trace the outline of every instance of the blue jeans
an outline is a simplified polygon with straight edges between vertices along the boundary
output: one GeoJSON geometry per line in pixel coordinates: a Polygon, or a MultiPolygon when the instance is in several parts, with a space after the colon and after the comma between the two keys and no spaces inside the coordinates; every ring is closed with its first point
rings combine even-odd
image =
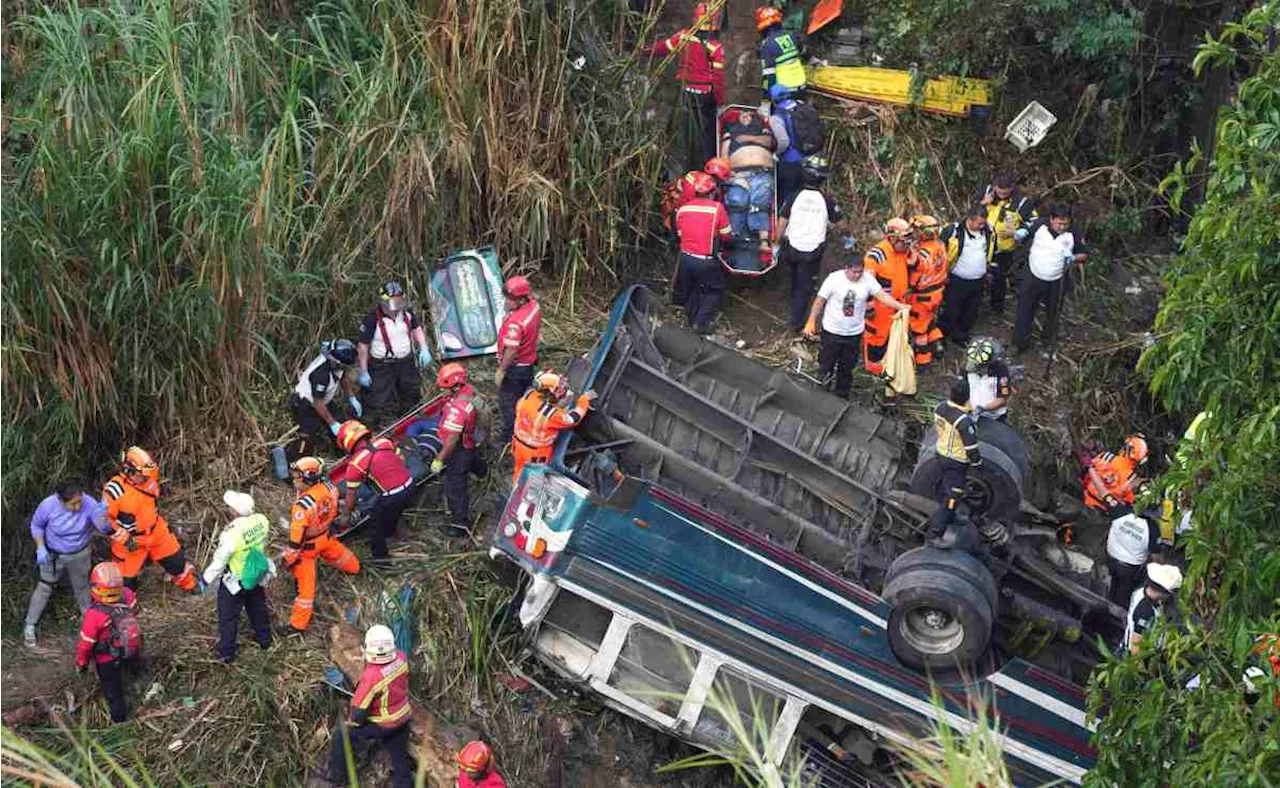
{"type": "Polygon", "coordinates": [[[760,170],[735,174],[729,183],[725,198],[725,203],[734,233],[741,236],[748,230],[754,233],[770,230],[771,224],[773,201],[773,176],[771,171],[760,170]]]}

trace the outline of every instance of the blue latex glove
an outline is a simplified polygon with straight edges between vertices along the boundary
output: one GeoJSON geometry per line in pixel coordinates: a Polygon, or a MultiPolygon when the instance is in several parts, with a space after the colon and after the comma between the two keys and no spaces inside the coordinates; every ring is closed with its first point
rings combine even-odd
{"type": "Polygon", "coordinates": [[[348,398],[348,403],[351,407],[357,418],[361,417],[363,414],[363,408],[361,403],[358,398],[354,397],[348,398]]]}
{"type": "Polygon", "coordinates": [[[1024,227],[1016,230],[1014,234],[1014,237],[1017,242],[1024,242],[1028,234],[1028,229],[1024,227]]]}
{"type": "Polygon", "coordinates": [[[361,372],[359,375],[358,380],[360,386],[366,389],[370,388],[372,384],[372,379],[369,373],[365,372],[361,372]]]}
{"type": "Polygon", "coordinates": [[[51,562],[51,557],[45,545],[39,544],[37,546],[36,559],[37,564],[42,566],[47,565],[51,562]]]}
{"type": "Polygon", "coordinates": [[[340,425],[336,422],[329,425],[330,431],[336,438],[339,431],[340,425]]]}
{"type": "Polygon", "coordinates": [[[422,346],[419,350],[417,356],[417,362],[420,367],[429,367],[432,363],[432,356],[429,350],[426,346],[422,346]]]}

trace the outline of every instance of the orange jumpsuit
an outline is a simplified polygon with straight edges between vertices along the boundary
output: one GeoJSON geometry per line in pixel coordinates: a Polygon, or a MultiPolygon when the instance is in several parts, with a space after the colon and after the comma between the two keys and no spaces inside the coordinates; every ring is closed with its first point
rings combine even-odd
{"type": "MultiPolygon", "coordinates": [[[[899,301],[905,303],[909,289],[909,262],[912,253],[910,249],[899,253],[894,249],[889,240],[885,239],[876,244],[864,257],[865,266],[877,279],[886,292],[899,301]]],[[[882,374],[884,370],[883,360],[886,352],[894,314],[894,309],[870,300],[866,306],[867,311],[863,339],[864,368],[876,375],[882,374]]]]}
{"type": "Polygon", "coordinates": [[[285,561],[297,583],[297,594],[293,603],[290,619],[291,627],[298,631],[306,631],[312,618],[316,591],[317,557],[345,573],[354,574],[360,570],[360,564],[354,553],[328,532],[337,514],[338,501],[336,488],[327,480],[323,479],[302,492],[291,508],[289,547],[285,554],[285,561]]]}
{"type": "Polygon", "coordinates": [[[561,408],[542,391],[530,389],[517,404],[512,447],[514,461],[513,484],[517,482],[524,466],[529,462],[544,463],[551,459],[555,441],[560,431],[575,427],[586,414],[590,406],[590,399],[584,394],[579,396],[573,409],[561,408]]]}
{"type": "Polygon", "coordinates": [[[944,290],[948,275],[946,250],[939,240],[921,241],[912,257],[909,278],[910,293],[905,301],[911,308],[908,321],[914,352],[914,360],[917,365],[932,363],[934,345],[943,338],[943,332],[936,325],[937,314],[943,300],[944,290]]]}
{"type": "Polygon", "coordinates": [[[1097,472],[1103,483],[1104,489],[1099,491],[1087,471],[1084,478],[1084,503],[1090,508],[1106,513],[1112,507],[1106,500],[1109,495],[1115,498],[1119,503],[1133,505],[1135,498],[1135,488],[1137,482],[1136,463],[1129,457],[1116,455],[1110,452],[1104,452],[1093,458],[1090,467],[1097,472]]]}
{"type": "Polygon", "coordinates": [[[107,505],[107,517],[113,529],[111,550],[114,561],[119,567],[128,587],[135,586],[137,576],[148,560],[160,565],[181,589],[190,592],[196,588],[196,573],[194,567],[186,562],[181,546],[164,519],[157,511],[156,500],[159,494],[158,480],[149,478],[143,487],[134,486],[123,474],[116,474],[104,485],[104,500],[107,505]],[[120,515],[132,515],[133,525],[121,524],[120,515]]]}

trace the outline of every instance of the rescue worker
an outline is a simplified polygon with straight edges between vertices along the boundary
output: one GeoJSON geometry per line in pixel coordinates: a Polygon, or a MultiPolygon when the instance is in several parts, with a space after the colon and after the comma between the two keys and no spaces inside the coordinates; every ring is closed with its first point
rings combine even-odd
{"type": "Polygon", "coordinates": [[[560,404],[567,392],[567,383],[563,377],[551,371],[543,371],[536,378],[534,384],[517,405],[512,451],[515,462],[512,477],[513,485],[517,482],[526,463],[546,463],[551,459],[556,439],[561,431],[574,428],[584,418],[597,394],[592,390],[580,395],[572,408],[565,408],[560,404]]]}
{"type": "Polygon", "coordinates": [[[160,493],[158,466],[146,451],[134,445],[122,454],[120,471],[104,485],[104,502],[107,508],[106,516],[112,527],[112,555],[121,572],[125,586],[135,589],[138,574],[149,561],[159,564],[179,588],[189,593],[202,593],[204,587],[192,565],[186,561],[182,547],[157,509],[157,499],[160,493]]]}
{"type": "Polygon", "coordinates": [[[517,275],[509,278],[504,287],[507,314],[500,327],[499,366],[495,378],[503,421],[502,444],[509,443],[513,432],[516,403],[532,383],[537,362],[541,323],[540,304],[531,296],[531,285],[526,277],[517,275]]]}
{"type": "Polygon", "coordinates": [[[958,377],[951,384],[947,400],[939,403],[933,411],[937,452],[942,464],[942,471],[938,490],[940,506],[930,518],[928,536],[934,539],[942,537],[946,530],[957,518],[957,510],[964,498],[968,473],[983,466],[979,449],[976,426],[969,401],[970,397],[969,385],[966,378],[958,377]]]}
{"type": "Polygon", "coordinates": [[[946,246],[949,270],[939,325],[945,336],[954,344],[963,347],[969,344],[973,328],[980,311],[983,283],[987,277],[995,247],[994,236],[987,222],[985,206],[975,202],[970,208],[965,220],[949,225],[941,231],[939,240],[946,246]]]}
{"type": "MultiPolygon", "coordinates": [[[[909,222],[901,218],[892,218],[886,225],[886,237],[865,254],[865,266],[895,301],[906,303],[910,289],[909,280],[909,264],[911,257],[914,232],[909,222]]],[[[873,305],[867,317],[864,338],[864,367],[873,374],[880,375],[885,371],[883,362],[887,347],[894,314],[889,309],[878,309],[873,305]]]]}
{"type": "MultiPolygon", "coordinates": [[[[1042,331],[1043,342],[1050,348],[1056,347],[1058,327],[1071,263],[1084,263],[1088,256],[1088,248],[1080,234],[1072,230],[1072,213],[1069,207],[1059,204],[1051,208],[1047,219],[1038,219],[1028,226],[1018,229],[1015,235],[1018,240],[1027,240],[1030,244],[1027,261],[1027,271],[1019,286],[1017,312],[1013,335],[1015,356],[1028,348],[1035,315],[1042,302],[1046,307],[1042,331]]],[[[1052,355],[1050,350],[1046,349],[1044,356],[1052,355]]]]}
{"type": "Polygon", "coordinates": [[[772,103],[772,110],[769,118],[770,130],[775,142],[777,161],[777,180],[778,202],[785,202],[794,196],[803,185],[803,164],[807,155],[801,151],[794,137],[794,113],[799,105],[797,98],[798,90],[776,83],[768,90],[772,103]]]}
{"type": "Polygon", "coordinates": [[[1090,509],[1104,513],[1123,505],[1133,506],[1135,499],[1135,493],[1142,480],[1137,471],[1148,460],[1149,448],[1144,436],[1136,434],[1126,438],[1119,454],[1104,451],[1093,457],[1085,473],[1083,501],[1090,509]]]}
{"type": "Polygon", "coordinates": [[[1008,401],[1012,391],[1012,374],[1003,357],[1002,347],[998,341],[988,337],[975,337],[966,349],[965,368],[970,390],[970,398],[975,416],[983,416],[1005,422],[1007,415],[1008,401]]]}
{"type": "Polygon", "coordinates": [[[1016,180],[1012,172],[1004,171],[996,174],[991,183],[978,190],[974,200],[986,209],[987,224],[993,230],[994,240],[993,254],[990,260],[989,283],[989,297],[992,310],[997,315],[1003,314],[1005,301],[1016,245],[1015,235],[1017,230],[1034,218],[1035,200],[1020,194],[1016,187],[1016,180]]]}
{"type": "Polygon", "coordinates": [[[703,173],[694,183],[696,197],[676,212],[676,227],[680,242],[680,260],[673,286],[673,302],[685,306],[688,325],[700,334],[713,333],[712,325],[722,300],[725,282],[724,272],[718,257],[721,245],[732,233],[725,206],[711,197],[716,188],[712,176],[703,173]]]}
{"type": "Polygon", "coordinates": [[[444,365],[438,372],[437,386],[450,395],[443,404],[437,433],[442,443],[441,450],[429,468],[433,474],[443,473],[443,483],[446,499],[453,521],[448,530],[452,535],[462,536],[467,534],[471,525],[468,474],[483,477],[487,472],[487,465],[477,451],[476,431],[478,415],[475,389],[469,382],[467,371],[461,364],[455,362],[444,365]]]}
{"type": "Polygon", "coordinates": [[[1108,515],[1111,521],[1106,545],[1108,570],[1110,575],[1109,598],[1113,603],[1122,606],[1127,604],[1143,576],[1149,558],[1160,563],[1159,546],[1159,528],[1146,519],[1135,514],[1130,506],[1122,505],[1111,510],[1108,515]]]}
{"type": "Polygon", "coordinates": [[[765,6],[755,9],[754,20],[760,39],[757,49],[761,65],[763,94],[766,100],[770,98],[770,90],[776,83],[798,92],[806,88],[807,80],[801,56],[804,40],[802,34],[785,31],[782,26],[783,18],[781,11],[776,7],[765,6]]]}
{"type": "Polygon", "coordinates": [[[369,312],[360,326],[357,342],[360,386],[368,391],[367,402],[370,420],[377,424],[382,424],[401,415],[418,403],[421,397],[421,380],[418,367],[427,368],[433,363],[425,330],[416,313],[409,308],[404,291],[399,282],[389,281],[382,286],[377,305],[369,312]],[[418,349],[415,356],[414,349],[415,343],[418,349]]]}
{"type": "Polygon", "coordinates": [[[702,163],[716,155],[717,106],[724,104],[726,100],[724,80],[725,52],[723,45],[717,40],[720,14],[719,3],[698,2],[694,4],[692,25],[646,48],[646,54],[663,57],[676,52],[679,60],[677,78],[682,85],[683,128],[685,149],[687,153],[687,169],[696,170],[702,163]]]}
{"type": "Polygon", "coordinates": [[[937,324],[938,312],[943,300],[948,271],[945,246],[939,241],[939,221],[931,215],[914,215],[911,220],[916,242],[910,259],[908,276],[909,294],[906,301],[911,307],[908,324],[912,339],[914,362],[918,367],[932,363],[935,352],[941,353],[943,334],[937,324]]]}
{"type": "Polygon", "coordinates": [[[493,755],[490,747],[483,741],[475,740],[467,743],[458,753],[456,759],[459,768],[459,772],[456,783],[457,788],[506,788],[506,782],[493,765],[493,755]]]}
{"type": "Polygon", "coordinates": [[[1146,567],[1146,582],[1144,586],[1133,591],[1129,604],[1127,620],[1123,641],[1124,650],[1131,654],[1138,654],[1143,636],[1153,628],[1167,606],[1172,604],[1172,598],[1182,583],[1183,577],[1181,570],[1177,566],[1158,563],[1148,563],[1146,567]]]}
{"type": "Polygon", "coordinates": [[[292,606],[290,625],[296,631],[302,632],[308,628],[312,618],[316,593],[317,558],[347,574],[357,574],[360,568],[359,560],[353,552],[330,534],[330,527],[338,515],[338,491],[324,473],[323,461],[316,457],[302,457],[290,466],[291,481],[298,496],[291,508],[289,544],[284,553],[284,564],[292,572],[297,584],[297,593],[292,606]]]}
{"type": "Polygon", "coordinates": [[[409,664],[405,654],[397,649],[394,636],[390,628],[379,624],[368,628],[364,640],[364,668],[349,704],[348,712],[333,735],[327,776],[329,781],[338,785],[348,785],[348,769],[355,770],[354,744],[363,741],[374,741],[388,751],[392,766],[392,783],[395,788],[410,788],[415,781],[408,751],[412,710],[409,699],[409,664]]]}
{"type": "Polygon", "coordinates": [[[133,614],[136,607],[136,597],[133,590],[126,587],[118,565],[111,562],[101,562],[93,568],[89,576],[91,603],[83,615],[76,652],[77,671],[84,672],[93,659],[104,697],[107,701],[112,723],[122,723],[127,719],[128,711],[124,688],[124,673],[136,657],[141,646],[141,631],[133,614]]]}
{"type": "Polygon", "coordinates": [[[331,447],[345,413],[333,402],[338,394],[342,392],[356,419],[363,414],[363,406],[355,395],[357,381],[344,373],[358,363],[358,350],[354,344],[344,338],[321,342],[319,354],[304,369],[288,401],[288,408],[296,418],[303,441],[297,449],[304,454],[312,454],[331,447]]]}
{"type": "Polygon", "coordinates": [[[237,515],[220,534],[213,556],[203,573],[204,583],[218,585],[217,607],[219,636],[219,659],[225,663],[233,662],[238,651],[238,632],[241,611],[246,613],[256,641],[262,649],[269,648],[272,642],[271,621],[265,586],[275,574],[275,567],[266,554],[270,533],[270,524],[267,517],[255,511],[255,501],[251,495],[233,490],[226,490],[222,500],[237,515]]]}
{"type": "Polygon", "coordinates": [[[65,576],[69,579],[78,606],[82,614],[88,609],[91,600],[88,580],[92,562],[92,539],[95,533],[111,534],[104,505],[83,491],[80,480],[68,479],[58,485],[53,493],[41,502],[30,519],[29,529],[36,546],[37,578],[35,588],[30,599],[24,625],[24,643],[29,649],[37,646],[36,627],[60,579],[65,576]]]}
{"type": "Polygon", "coordinates": [[[374,563],[385,565],[389,558],[387,543],[389,538],[394,535],[400,516],[410,503],[413,491],[413,479],[394,441],[386,437],[374,438],[368,427],[358,421],[350,420],[342,424],[337,436],[340,448],[350,456],[346,468],[346,489],[339,522],[346,524],[354,515],[357,490],[368,481],[376,495],[368,514],[369,536],[374,563]]]}
{"type": "Polygon", "coordinates": [[[822,189],[830,173],[830,165],[826,156],[815,155],[804,158],[802,168],[802,188],[780,206],[777,236],[781,239],[781,260],[791,270],[789,324],[794,332],[802,331],[825,251],[829,227],[833,221],[840,221],[842,217],[840,209],[822,189]]]}

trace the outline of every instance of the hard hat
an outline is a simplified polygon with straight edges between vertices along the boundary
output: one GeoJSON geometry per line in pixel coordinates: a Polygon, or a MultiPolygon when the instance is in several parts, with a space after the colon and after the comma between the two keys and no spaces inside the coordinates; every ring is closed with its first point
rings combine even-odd
{"type": "Polygon", "coordinates": [[[380,292],[380,302],[385,311],[398,312],[404,309],[406,305],[405,293],[401,284],[397,281],[392,280],[385,283],[380,292]]]}
{"type": "Polygon", "coordinates": [[[1150,582],[1168,593],[1173,593],[1182,585],[1183,577],[1181,570],[1175,565],[1151,563],[1147,565],[1147,575],[1150,582]]]}
{"type": "Polygon", "coordinates": [[[352,366],[358,361],[358,355],[356,347],[351,341],[344,339],[333,339],[321,343],[321,354],[326,356],[330,360],[342,366],[352,366]]]}
{"type": "Polygon", "coordinates": [[[819,154],[811,154],[803,159],[801,163],[802,175],[812,182],[823,182],[830,174],[830,164],[829,160],[825,155],[819,154]]]}
{"type": "Polygon", "coordinates": [[[341,423],[336,437],[338,445],[343,451],[350,452],[359,441],[371,434],[367,426],[356,420],[349,420],[341,423]]]}
{"type": "Polygon", "coordinates": [[[452,362],[442,366],[438,372],[437,377],[437,386],[443,389],[451,389],[466,384],[469,378],[466,369],[460,363],[452,362]]]}
{"type": "Polygon", "coordinates": [[[717,187],[716,180],[706,172],[700,171],[694,174],[692,183],[695,194],[704,195],[714,192],[717,187]]]}
{"type": "Polygon", "coordinates": [[[534,385],[537,390],[555,394],[562,393],[565,383],[563,379],[559,374],[549,371],[544,371],[539,373],[535,380],[534,385]]]}
{"type": "Polygon", "coordinates": [[[937,237],[940,225],[938,220],[933,216],[925,214],[916,215],[911,218],[911,223],[916,230],[926,239],[933,239],[937,237]]]}
{"type": "Polygon", "coordinates": [[[1128,457],[1139,464],[1145,463],[1149,455],[1149,448],[1144,436],[1140,434],[1136,434],[1127,437],[1124,442],[1121,454],[1128,457]]]}
{"type": "Polygon", "coordinates": [[[776,83],[769,88],[769,96],[772,102],[780,102],[798,95],[799,91],[795,87],[776,83]]]}
{"type": "Polygon", "coordinates": [[[121,466],[127,472],[141,474],[150,479],[158,479],[158,466],[148,452],[137,446],[131,446],[121,454],[121,466]]]}
{"type": "Polygon", "coordinates": [[[783,19],[781,11],[777,8],[769,6],[763,6],[757,8],[754,13],[754,18],[757,31],[762,32],[772,26],[777,25],[782,23],[783,19]]]}
{"type": "Polygon", "coordinates": [[[124,585],[122,574],[117,564],[111,561],[97,563],[91,571],[89,578],[91,596],[99,602],[110,604],[118,603],[121,599],[124,585]]]}
{"type": "Polygon", "coordinates": [[[224,503],[240,516],[245,517],[253,513],[255,508],[255,501],[251,495],[233,490],[225,490],[223,497],[224,503]]]}
{"type": "Polygon", "coordinates": [[[311,456],[301,457],[290,466],[291,472],[300,476],[305,480],[310,482],[317,481],[322,477],[323,469],[323,460],[317,457],[311,456]]]}
{"type": "Polygon", "coordinates": [[[703,30],[712,31],[719,30],[721,10],[718,3],[704,2],[698,2],[693,5],[692,22],[695,30],[703,30]],[[712,5],[716,6],[713,11],[712,5]]]}
{"type": "Polygon", "coordinates": [[[985,368],[996,356],[995,342],[990,337],[974,337],[966,348],[965,367],[967,372],[977,372],[985,368]]]}
{"type": "Polygon", "coordinates": [[[505,291],[507,295],[516,298],[526,297],[530,295],[531,291],[531,286],[529,281],[525,276],[516,275],[507,279],[505,285],[505,291]]]}
{"type": "Polygon", "coordinates": [[[474,740],[466,744],[457,754],[456,760],[461,769],[471,774],[480,774],[487,770],[492,760],[492,752],[489,746],[482,741],[474,740]]]}
{"type": "Polygon", "coordinates": [[[364,642],[364,658],[367,662],[375,664],[384,664],[392,662],[396,657],[397,651],[394,635],[389,627],[379,624],[371,627],[366,631],[364,642]]]}
{"type": "Polygon", "coordinates": [[[728,180],[732,175],[732,168],[727,158],[719,157],[715,157],[708,160],[704,167],[704,171],[721,182],[728,180]]]}
{"type": "Polygon", "coordinates": [[[887,220],[885,231],[887,237],[894,239],[905,239],[910,237],[913,233],[913,229],[910,223],[905,219],[898,217],[887,220]]]}

